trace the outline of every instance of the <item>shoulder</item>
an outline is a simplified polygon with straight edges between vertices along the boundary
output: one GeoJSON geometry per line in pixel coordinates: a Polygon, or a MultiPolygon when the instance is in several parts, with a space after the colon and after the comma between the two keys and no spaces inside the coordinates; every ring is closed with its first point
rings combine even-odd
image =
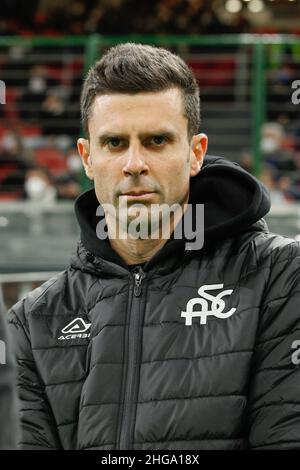
{"type": "Polygon", "coordinates": [[[292,261],[296,259],[299,261],[300,251],[300,243],[294,239],[286,237],[272,233],[261,233],[254,238],[253,242],[258,264],[267,263],[271,265],[292,261]]]}
{"type": "Polygon", "coordinates": [[[264,310],[268,319],[274,314],[276,317],[284,319],[283,323],[290,320],[294,317],[295,322],[299,323],[298,307],[300,299],[300,243],[294,239],[270,233],[255,238],[255,247],[258,265],[263,273],[264,283],[264,291],[261,306],[263,312],[264,310]]]}
{"type": "MultiPolygon", "coordinates": [[[[285,272],[287,266],[294,271],[300,268],[300,243],[294,239],[286,237],[266,231],[262,231],[248,230],[250,231],[238,234],[220,246],[220,253],[225,257],[227,269],[242,277],[250,275],[255,276],[260,276],[262,282],[267,283],[270,276],[281,271],[285,272]]],[[[211,256],[215,255],[212,252],[211,256]]]]}
{"type": "Polygon", "coordinates": [[[21,324],[26,324],[30,315],[36,311],[42,311],[44,307],[49,305],[49,302],[53,302],[57,301],[59,297],[63,296],[67,278],[68,278],[69,270],[65,270],[51,278],[38,287],[31,291],[14,305],[10,309],[8,312],[8,317],[9,323],[14,322],[21,322],[21,324]]]}

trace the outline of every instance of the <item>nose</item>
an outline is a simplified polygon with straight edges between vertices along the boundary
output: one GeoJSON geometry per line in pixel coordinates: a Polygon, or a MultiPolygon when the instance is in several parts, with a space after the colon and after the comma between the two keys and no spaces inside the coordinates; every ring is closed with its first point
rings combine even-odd
{"type": "Polygon", "coordinates": [[[139,175],[144,174],[144,175],[148,173],[148,167],[145,161],[145,159],[143,155],[139,146],[131,145],[126,153],[126,161],[123,168],[123,172],[126,176],[131,175],[139,175]]]}

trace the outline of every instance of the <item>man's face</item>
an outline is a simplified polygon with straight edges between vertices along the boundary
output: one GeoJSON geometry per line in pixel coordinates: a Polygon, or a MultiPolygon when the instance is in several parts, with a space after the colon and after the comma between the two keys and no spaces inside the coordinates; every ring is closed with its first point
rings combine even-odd
{"type": "Polygon", "coordinates": [[[196,175],[200,170],[207,145],[207,138],[203,133],[188,139],[187,120],[184,115],[183,100],[180,90],[173,88],[162,92],[140,93],[132,95],[120,93],[96,96],[89,121],[89,140],[78,139],[78,148],[88,177],[94,181],[96,196],[101,205],[111,204],[115,208],[119,208],[121,213],[130,215],[130,207],[138,203],[148,206],[152,204],[166,204],[170,206],[175,203],[182,204],[188,200],[190,177],[196,175]]]}

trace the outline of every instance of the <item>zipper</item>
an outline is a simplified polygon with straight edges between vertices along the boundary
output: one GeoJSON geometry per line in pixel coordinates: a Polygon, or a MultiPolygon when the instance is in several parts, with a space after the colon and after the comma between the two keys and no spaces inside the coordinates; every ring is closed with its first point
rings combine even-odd
{"type": "Polygon", "coordinates": [[[141,295],[142,289],[142,282],[145,276],[145,274],[140,266],[138,268],[138,272],[135,272],[134,275],[135,282],[134,289],[134,294],[137,298],[138,297],[141,295]]]}
{"type": "Polygon", "coordinates": [[[142,283],[146,276],[140,265],[133,272],[133,278],[134,282],[133,289],[133,294],[129,302],[129,316],[127,336],[125,340],[128,346],[127,353],[127,369],[125,373],[126,380],[125,385],[124,398],[121,403],[123,403],[119,435],[119,441],[117,445],[117,449],[124,450],[129,450],[132,442],[132,436],[134,431],[133,426],[135,420],[138,386],[138,380],[140,362],[142,329],[143,316],[144,312],[140,310],[143,290],[142,283]]]}

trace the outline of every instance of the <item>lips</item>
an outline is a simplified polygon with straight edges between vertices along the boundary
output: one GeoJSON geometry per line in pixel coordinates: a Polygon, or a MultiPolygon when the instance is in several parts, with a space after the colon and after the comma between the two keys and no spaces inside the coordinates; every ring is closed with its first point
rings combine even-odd
{"type": "Polygon", "coordinates": [[[153,191],[141,190],[132,190],[130,191],[129,191],[125,193],[123,193],[123,195],[132,196],[139,196],[151,193],[153,193],[153,191]]]}
{"type": "Polygon", "coordinates": [[[127,202],[138,201],[148,201],[152,200],[155,194],[156,193],[152,191],[138,190],[132,190],[125,193],[121,195],[121,196],[126,199],[127,202]]]}

